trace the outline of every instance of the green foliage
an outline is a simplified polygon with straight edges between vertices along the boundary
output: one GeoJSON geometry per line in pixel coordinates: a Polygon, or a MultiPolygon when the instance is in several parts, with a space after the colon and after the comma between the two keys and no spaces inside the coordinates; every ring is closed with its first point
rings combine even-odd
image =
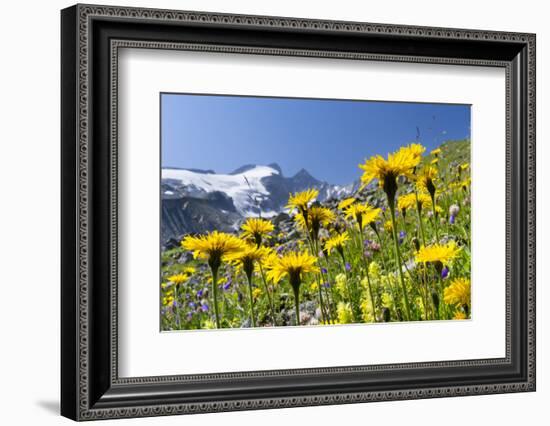
{"type": "MultiPolygon", "coordinates": [[[[439,170],[436,182],[436,207],[417,210],[396,211],[395,219],[398,250],[403,263],[399,265],[394,237],[391,231],[391,211],[381,189],[375,189],[374,199],[369,195],[369,202],[384,211],[373,226],[365,226],[363,232],[337,207],[339,200],[333,200],[322,204],[335,213],[335,220],[321,228],[318,242],[292,222],[293,232],[288,232],[280,222],[262,244],[273,252],[308,251],[317,258],[317,273],[304,274],[299,290],[300,324],[307,325],[422,320],[466,319],[471,316],[471,308],[469,300],[471,215],[470,206],[470,140],[443,142],[440,154],[426,154],[418,168],[431,164],[439,170]],[[458,256],[444,263],[417,261],[418,247],[442,245],[454,242],[459,247],[458,256]],[[458,279],[468,280],[467,303],[456,305],[445,303],[445,295],[454,289],[453,282],[458,279]],[[330,254],[322,250],[326,238],[345,231],[349,237],[340,254],[334,249],[330,254]],[[399,271],[400,265],[403,277],[401,282],[399,271]]],[[[215,328],[211,271],[204,260],[194,259],[185,249],[177,247],[163,252],[161,256],[161,330],[182,330],[215,328]],[[170,278],[182,273],[185,281],[174,285],[170,278]]],[[[296,325],[294,294],[287,278],[275,284],[266,278],[267,263],[261,268],[257,266],[252,277],[253,297],[250,301],[247,280],[242,270],[224,262],[218,273],[218,299],[222,328],[251,327],[250,303],[253,303],[256,326],[296,325]]],[[[417,186],[411,180],[400,179],[398,187],[397,197],[414,192],[417,186]]],[[[365,202],[369,188],[355,194],[358,202],[365,202]]]]}

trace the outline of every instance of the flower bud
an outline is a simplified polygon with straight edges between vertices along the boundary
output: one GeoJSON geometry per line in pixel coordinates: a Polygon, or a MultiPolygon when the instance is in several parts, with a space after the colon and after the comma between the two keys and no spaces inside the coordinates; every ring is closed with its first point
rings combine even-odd
{"type": "Polygon", "coordinates": [[[391,318],[390,311],[387,307],[382,307],[381,314],[382,318],[384,322],[390,322],[391,318]]]}
{"type": "Polygon", "coordinates": [[[420,243],[418,239],[419,238],[414,237],[412,240],[413,243],[416,251],[418,252],[420,249],[420,243]]]}
{"type": "Polygon", "coordinates": [[[457,216],[460,210],[460,207],[456,204],[454,204],[449,207],[449,214],[452,216],[457,216]]]}

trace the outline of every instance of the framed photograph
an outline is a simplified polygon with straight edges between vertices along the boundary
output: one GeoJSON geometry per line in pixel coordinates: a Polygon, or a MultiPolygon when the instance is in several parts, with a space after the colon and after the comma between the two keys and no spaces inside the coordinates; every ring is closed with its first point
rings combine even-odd
{"type": "Polygon", "coordinates": [[[84,5],[77,5],[61,11],[62,46],[62,376],[61,413],[74,420],[133,417],[529,391],[535,391],[535,35],[486,31],[84,5]]]}

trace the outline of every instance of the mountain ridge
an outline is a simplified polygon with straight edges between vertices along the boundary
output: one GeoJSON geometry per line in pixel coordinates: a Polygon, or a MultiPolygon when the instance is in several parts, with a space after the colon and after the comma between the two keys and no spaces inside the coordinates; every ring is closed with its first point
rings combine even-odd
{"type": "Polygon", "coordinates": [[[291,177],[286,177],[277,162],[266,165],[246,164],[229,173],[208,173],[204,170],[172,168],[162,168],[161,195],[163,200],[161,233],[163,241],[172,238],[178,238],[184,234],[192,232],[203,232],[215,229],[233,231],[246,217],[253,216],[272,217],[284,211],[289,194],[315,187],[319,192],[318,200],[322,201],[335,197],[339,198],[353,193],[358,187],[358,182],[353,182],[347,185],[333,185],[315,178],[304,167],[291,177]]]}

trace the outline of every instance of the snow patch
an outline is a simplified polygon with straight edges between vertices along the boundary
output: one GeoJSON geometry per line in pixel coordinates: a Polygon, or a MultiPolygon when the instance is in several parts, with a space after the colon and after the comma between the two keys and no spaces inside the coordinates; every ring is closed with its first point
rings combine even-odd
{"type": "MultiPolygon", "coordinates": [[[[269,193],[261,181],[262,178],[274,175],[279,174],[279,170],[266,166],[256,166],[245,172],[231,175],[229,174],[204,174],[182,169],[162,169],[162,179],[169,179],[180,182],[183,186],[191,186],[199,191],[207,192],[219,191],[224,193],[231,197],[236,208],[242,216],[254,216],[258,214],[255,204],[255,199],[259,197],[268,196],[269,193]]],[[[270,217],[276,214],[276,212],[262,212],[262,216],[270,217]]]]}

